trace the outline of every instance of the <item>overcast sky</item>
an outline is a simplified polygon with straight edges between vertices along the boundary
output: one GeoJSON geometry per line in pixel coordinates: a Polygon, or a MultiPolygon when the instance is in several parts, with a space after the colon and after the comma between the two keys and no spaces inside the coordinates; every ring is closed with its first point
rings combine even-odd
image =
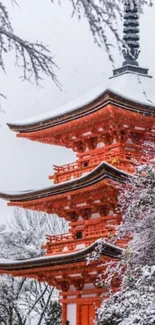
{"type": "MultiPolygon", "coordinates": [[[[15,133],[11,132],[6,126],[6,122],[24,118],[40,114],[56,108],[102,83],[105,79],[112,75],[112,68],[104,48],[100,48],[95,45],[87,23],[85,20],[78,21],[76,17],[71,18],[72,11],[68,0],[63,1],[64,5],[60,7],[55,4],[51,4],[50,0],[19,0],[20,9],[16,6],[12,6],[10,0],[3,1],[7,5],[15,31],[18,35],[31,41],[40,40],[49,45],[59,69],[57,75],[62,85],[62,90],[61,92],[49,78],[44,79],[38,88],[34,85],[26,82],[22,82],[20,78],[21,71],[14,67],[13,53],[5,58],[7,73],[6,75],[0,70],[0,92],[7,96],[7,100],[1,100],[2,107],[6,113],[0,115],[0,191],[6,191],[30,189],[36,189],[43,186],[51,185],[47,175],[52,174],[52,166],[74,161],[75,157],[71,150],[51,146],[22,139],[16,138],[15,133]]],[[[149,68],[151,74],[155,76],[155,46],[154,42],[155,24],[155,8],[145,9],[145,14],[141,18],[141,51],[140,61],[143,66],[149,68]]],[[[0,200],[0,222],[5,220],[12,215],[13,210],[7,206],[5,201],[0,200]]],[[[115,48],[114,53],[116,68],[121,61],[117,48],[115,48]]]]}

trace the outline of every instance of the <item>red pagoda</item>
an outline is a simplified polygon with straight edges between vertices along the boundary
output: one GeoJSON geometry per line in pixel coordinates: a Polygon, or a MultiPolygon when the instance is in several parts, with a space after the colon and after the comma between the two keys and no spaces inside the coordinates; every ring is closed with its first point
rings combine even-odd
{"type": "MultiPolygon", "coordinates": [[[[95,306],[99,306],[105,288],[99,287],[96,283],[99,274],[103,272],[105,262],[110,259],[119,258],[126,241],[118,242],[116,247],[107,242],[114,236],[115,228],[121,221],[121,217],[117,211],[117,202],[120,189],[127,180],[129,175],[133,173],[136,165],[152,157],[151,150],[145,157],[145,142],[154,141],[155,129],[155,97],[153,100],[152,79],[148,73],[148,69],[142,68],[138,65],[139,45],[139,18],[136,3],[131,9],[129,4],[126,4],[124,18],[124,36],[123,51],[124,61],[122,67],[114,70],[113,75],[106,84],[106,87],[102,86],[95,89],[78,100],[38,118],[21,122],[9,123],[9,128],[17,133],[17,137],[23,137],[31,140],[70,148],[76,152],[76,161],[70,164],[61,166],[54,166],[54,175],[48,177],[54,181],[50,187],[34,191],[29,191],[13,194],[0,193],[0,197],[9,201],[8,205],[38,211],[43,211],[49,214],[55,213],[61,218],[65,218],[69,223],[69,233],[52,236],[47,235],[47,241],[44,247],[46,251],[46,256],[20,261],[5,261],[0,263],[0,273],[10,274],[17,276],[35,278],[41,281],[46,281],[60,290],[63,309],[62,324],[79,325],[93,325],[93,320],[95,316],[95,306]],[[95,249],[100,239],[104,239],[104,243],[99,260],[87,263],[87,258],[95,249]]],[[[113,284],[114,291],[118,289],[119,284],[116,280],[113,284]]]]}

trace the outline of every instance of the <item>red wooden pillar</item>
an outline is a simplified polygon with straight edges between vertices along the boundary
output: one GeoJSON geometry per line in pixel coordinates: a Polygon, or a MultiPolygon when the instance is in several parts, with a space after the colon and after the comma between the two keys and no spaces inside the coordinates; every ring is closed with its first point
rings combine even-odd
{"type": "MultiPolygon", "coordinates": [[[[67,319],[67,303],[64,303],[63,301],[62,306],[62,325],[65,325],[65,323],[67,319]]],[[[64,299],[66,298],[64,297],[63,297],[64,299]]]]}

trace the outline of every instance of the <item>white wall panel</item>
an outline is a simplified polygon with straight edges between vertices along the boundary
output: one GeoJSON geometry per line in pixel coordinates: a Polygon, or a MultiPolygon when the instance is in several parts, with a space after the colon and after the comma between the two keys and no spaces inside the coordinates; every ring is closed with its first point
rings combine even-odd
{"type": "Polygon", "coordinates": [[[67,306],[67,320],[71,321],[70,322],[70,325],[75,325],[76,323],[76,303],[69,303],[67,306]]]}

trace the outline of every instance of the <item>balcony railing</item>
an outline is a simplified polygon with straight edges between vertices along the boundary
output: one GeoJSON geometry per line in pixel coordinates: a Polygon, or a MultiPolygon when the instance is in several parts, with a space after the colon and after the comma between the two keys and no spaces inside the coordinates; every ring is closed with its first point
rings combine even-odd
{"type": "Polygon", "coordinates": [[[130,172],[134,171],[134,166],[141,158],[141,152],[139,146],[131,144],[127,144],[123,146],[118,144],[113,144],[113,145],[84,152],[77,155],[78,159],[76,162],[60,166],[54,165],[54,175],[50,176],[49,178],[54,180],[54,183],[58,183],[66,181],[72,179],[77,178],[84,175],[92,170],[103,161],[110,163],[119,168],[119,167],[130,172]]]}
{"type": "Polygon", "coordinates": [[[47,235],[46,237],[47,241],[46,245],[42,246],[47,250],[47,254],[67,253],[74,250],[77,250],[83,247],[86,247],[96,240],[101,237],[103,237],[108,240],[109,239],[113,237],[115,233],[115,228],[116,224],[118,224],[120,220],[119,217],[116,217],[108,216],[103,219],[104,218],[100,218],[100,220],[96,219],[92,219],[87,221],[82,221],[75,223],[71,223],[72,226],[71,233],[54,235],[54,236],[47,235]],[[74,228],[74,224],[76,225],[74,228]]]}

